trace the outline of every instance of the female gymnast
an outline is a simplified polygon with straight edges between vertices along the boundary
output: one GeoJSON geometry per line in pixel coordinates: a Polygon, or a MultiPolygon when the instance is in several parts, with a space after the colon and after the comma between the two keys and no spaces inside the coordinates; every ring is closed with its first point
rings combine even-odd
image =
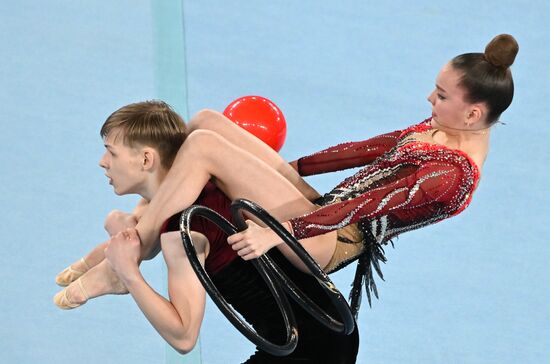
{"type": "MultiPolygon", "coordinates": [[[[149,101],[124,106],[110,116],[102,128],[101,134],[105,140],[106,151],[100,162],[117,194],[138,194],[143,198],[132,215],[116,211],[107,216],[106,229],[112,236],[111,240],[97,246],[85,257],[63,271],[56,278],[57,284],[70,286],[57,294],[54,300],[59,307],[65,309],[76,308],[87,300],[89,290],[93,291],[98,286],[83,272],[104,262],[115,270],[118,283],[116,293],[130,293],[146,317],[165,340],[181,353],[188,353],[196,343],[204,314],[205,292],[186,256],[179,231],[179,214],[166,221],[161,230],[160,244],[168,269],[168,282],[169,300],[156,293],[147,283],[139,271],[140,245],[136,230],[126,230],[135,227],[148,207],[148,203],[155,195],[186,135],[186,127],[181,118],[163,102],[149,101]]],[[[259,335],[274,343],[285,343],[285,326],[276,302],[266,284],[250,262],[240,259],[227,243],[227,235],[214,224],[203,218],[193,218],[191,225],[192,234],[198,257],[218,289],[229,303],[252,325],[259,335]]],[[[297,322],[298,342],[294,351],[283,357],[274,356],[258,348],[245,363],[317,363],[327,360],[332,363],[355,363],[358,347],[358,330],[349,335],[338,334],[326,328],[294,302],[289,302],[297,322]]],[[[324,310],[331,312],[332,304],[313,277],[296,269],[280,253],[270,255],[298,286],[324,310]]],[[[207,182],[194,203],[209,207],[231,221],[230,200],[212,183],[207,182]]],[[[242,137],[251,139],[252,144],[256,143],[255,138],[247,134],[242,137]]]]}
{"type": "MultiPolygon", "coordinates": [[[[419,124],[360,142],[344,143],[303,158],[292,164],[301,176],[362,166],[361,170],[341,183],[321,198],[315,200],[316,192],[300,190],[305,184],[276,153],[259,146],[252,152],[246,141],[239,140],[240,131],[231,129],[222,114],[211,111],[201,111],[191,121],[195,128],[179,151],[173,165],[136,227],[140,237],[143,257],[148,255],[164,221],[193,203],[207,182],[211,181],[231,199],[246,198],[259,203],[281,221],[327,272],[333,272],[355,260],[359,260],[352,293],[352,308],[356,313],[359,307],[361,284],[366,281],[367,290],[376,293],[372,271],[373,267],[380,275],[378,261],[384,259],[382,246],[398,234],[434,223],[457,214],[466,208],[478,183],[489,145],[490,129],[511,103],[513,96],[513,82],[510,68],[518,51],[518,44],[511,35],[498,35],[488,44],[484,53],[470,53],[459,55],[446,64],[437,76],[435,88],[428,98],[432,106],[432,116],[419,124]]],[[[229,245],[244,259],[254,259],[275,246],[299,268],[300,262],[272,231],[250,221],[248,230],[228,238],[229,245]]],[[[87,272],[93,280],[107,281],[115,275],[106,268],[99,265],[87,272]]],[[[110,293],[109,289],[97,289],[90,296],[110,293]]]]}

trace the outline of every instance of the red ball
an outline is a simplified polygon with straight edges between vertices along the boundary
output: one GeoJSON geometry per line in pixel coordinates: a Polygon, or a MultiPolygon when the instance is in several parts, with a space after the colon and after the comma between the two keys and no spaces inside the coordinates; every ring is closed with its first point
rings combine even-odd
{"type": "Polygon", "coordinates": [[[259,96],[245,96],[235,100],[228,105],[223,113],[227,117],[241,127],[254,135],[263,141],[276,151],[279,151],[283,145],[286,137],[286,122],[283,113],[273,102],[266,98],[259,96]]]}

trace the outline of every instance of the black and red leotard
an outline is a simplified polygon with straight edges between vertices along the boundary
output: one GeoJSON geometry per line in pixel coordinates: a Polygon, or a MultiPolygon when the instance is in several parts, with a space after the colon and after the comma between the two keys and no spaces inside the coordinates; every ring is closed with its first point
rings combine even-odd
{"type": "Polygon", "coordinates": [[[352,291],[352,307],[356,313],[358,309],[362,282],[366,281],[368,298],[370,303],[370,291],[376,293],[372,272],[373,267],[381,275],[378,261],[385,261],[382,246],[399,234],[437,222],[457,214],[468,206],[479,179],[479,172],[476,164],[463,152],[443,146],[416,140],[413,136],[435,130],[431,125],[431,118],[406,129],[378,136],[365,141],[340,144],[298,160],[298,172],[304,176],[357,167],[364,167],[352,176],[347,178],[319,200],[320,208],[308,214],[289,220],[298,240],[356,224],[362,234],[362,249],[356,249],[356,254],[348,255],[331,264],[329,272],[334,272],[358,258],[359,263],[352,291]]]}

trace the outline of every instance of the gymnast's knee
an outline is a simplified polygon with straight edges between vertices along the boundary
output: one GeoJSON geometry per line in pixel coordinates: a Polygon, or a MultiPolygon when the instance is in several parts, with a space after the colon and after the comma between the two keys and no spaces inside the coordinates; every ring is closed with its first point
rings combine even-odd
{"type": "Polygon", "coordinates": [[[105,220],[104,225],[105,230],[111,235],[115,235],[119,232],[124,230],[128,228],[134,227],[137,223],[135,217],[131,214],[118,210],[113,210],[109,212],[105,220]]]}
{"type": "Polygon", "coordinates": [[[189,121],[187,126],[190,133],[196,130],[204,129],[209,130],[216,130],[216,124],[219,124],[219,118],[223,115],[218,112],[214,110],[208,109],[203,109],[195,114],[189,121]]]}
{"type": "Polygon", "coordinates": [[[190,133],[185,142],[182,148],[182,152],[185,153],[194,154],[194,157],[198,158],[211,156],[213,151],[218,149],[222,145],[226,142],[224,138],[217,133],[213,131],[204,129],[198,129],[190,133]]]}

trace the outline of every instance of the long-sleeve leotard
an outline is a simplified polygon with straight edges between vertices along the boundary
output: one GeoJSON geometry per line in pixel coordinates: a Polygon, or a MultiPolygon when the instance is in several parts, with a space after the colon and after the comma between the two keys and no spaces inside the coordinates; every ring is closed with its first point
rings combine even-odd
{"type": "Polygon", "coordinates": [[[384,134],[359,142],[349,142],[340,144],[299,159],[297,162],[298,166],[298,173],[302,176],[307,176],[324,173],[337,171],[357,167],[362,167],[370,163],[395,147],[402,131],[396,131],[384,134]]]}
{"type": "Polygon", "coordinates": [[[378,244],[383,243],[400,233],[436,222],[460,212],[468,205],[479,176],[476,165],[465,153],[443,146],[405,139],[411,132],[421,132],[431,129],[429,119],[405,130],[390,133],[361,142],[342,144],[299,160],[300,173],[306,174],[319,173],[357,166],[362,163],[367,165],[354,175],[346,179],[323,197],[320,208],[314,212],[289,220],[295,235],[299,240],[342,228],[347,225],[361,222],[361,228],[370,232],[378,244]],[[339,155],[343,155],[343,162],[339,162],[339,155]]]}
{"type": "Polygon", "coordinates": [[[377,295],[372,268],[381,276],[379,261],[386,262],[382,246],[398,234],[437,222],[461,212],[469,203],[479,180],[479,172],[474,162],[463,152],[438,145],[407,138],[412,132],[420,133],[431,130],[431,119],[401,131],[389,133],[360,142],[344,143],[298,160],[298,172],[303,176],[359,167],[364,168],[342,182],[320,199],[318,210],[289,220],[295,235],[299,240],[335,230],[339,230],[337,248],[343,249],[343,254],[335,254],[326,269],[332,272],[359,258],[351,296],[351,305],[355,314],[359,308],[361,287],[365,282],[370,303],[370,291],[377,295]],[[340,232],[350,228],[360,232],[360,241],[340,240],[340,232]]]}

